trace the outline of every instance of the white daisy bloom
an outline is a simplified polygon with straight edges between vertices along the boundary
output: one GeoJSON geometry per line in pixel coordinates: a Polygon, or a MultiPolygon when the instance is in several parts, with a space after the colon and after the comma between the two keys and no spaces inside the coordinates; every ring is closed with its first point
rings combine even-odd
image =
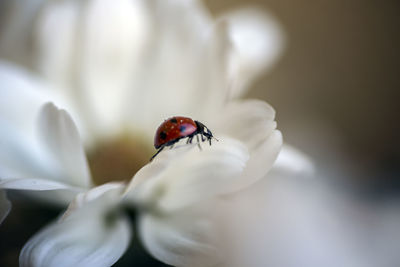
{"type": "MultiPolygon", "coordinates": [[[[32,238],[23,249],[20,259],[22,265],[37,266],[59,266],[60,260],[71,255],[65,265],[108,266],[114,263],[127,248],[131,229],[123,215],[111,216],[112,226],[102,224],[109,219],[113,209],[131,205],[139,210],[139,231],[146,248],[158,259],[177,266],[204,266],[214,264],[217,260],[212,244],[212,224],[207,216],[213,199],[247,188],[265,176],[273,165],[281,147],[282,138],[274,120],[275,112],[268,104],[257,100],[238,100],[253,79],[274,62],[281,50],[283,39],[275,21],[258,11],[248,9],[227,14],[215,21],[198,1],[166,0],[70,1],[37,1],[27,4],[23,1],[13,1],[11,12],[0,36],[0,56],[8,60],[0,63],[0,189],[29,190],[36,196],[51,202],[67,203],[74,199],[65,215],[32,238]],[[175,115],[184,115],[204,123],[220,141],[211,144],[204,143],[202,152],[193,144],[179,143],[175,149],[162,151],[151,163],[148,158],[153,154],[152,143],[156,128],[165,119],[175,115]],[[55,245],[61,249],[48,250],[55,245]],[[114,244],[122,238],[124,242],[114,244]]],[[[10,205],[2,205],[1,213],[6,215],[10,205]]]]}

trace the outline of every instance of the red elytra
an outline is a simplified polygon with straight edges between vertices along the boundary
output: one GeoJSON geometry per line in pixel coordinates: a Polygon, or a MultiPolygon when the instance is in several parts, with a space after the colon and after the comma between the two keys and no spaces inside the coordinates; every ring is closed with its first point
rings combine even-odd
{"type": "Polygon", "coordinates": [[[162,151],[166,147],[171,145],[171,149],[175,143],[184,138],[188,138],[187,143],[192,143],[192,140],[196,135],[199,143],[200,141],[199,136],[201,136],[201,140],[204,141],[208,140],[211,146],[211,140],[213,136],[212,132],[203,124],[190,118],[181,116],[174,116],[164,121],[158,128],[155,135],[154,140],[154,147],[158,150],[156,154],[151,157],[150,161],[162,151]]]}

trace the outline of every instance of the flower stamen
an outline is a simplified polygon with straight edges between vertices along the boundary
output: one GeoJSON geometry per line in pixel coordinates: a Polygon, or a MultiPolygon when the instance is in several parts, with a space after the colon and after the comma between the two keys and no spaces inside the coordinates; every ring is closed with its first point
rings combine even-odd
{"type": "Polygon", "coordinates": [[[94,183],[98,185],[113,181],[119,181],[128,180],[132,178],[136,172],[148,162],[148,159],[152,153],[152,148],[149,146],[139,138],[134,138],[130,135],[125,135],[118,138],[101,142],[88,152],[88,160],[92,176],[94,183]]]}

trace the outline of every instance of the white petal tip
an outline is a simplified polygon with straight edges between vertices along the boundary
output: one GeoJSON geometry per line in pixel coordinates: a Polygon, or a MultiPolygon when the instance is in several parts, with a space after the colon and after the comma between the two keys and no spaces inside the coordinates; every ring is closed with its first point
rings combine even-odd
{"type": "Polygon", "coordinates": [[[313,161],[305,154],[295,148],[288,145],[283,145],[282,149],[275,163],[274,168],[287,170],[294,173],[302,174],[307,176],[312,177],[316,170],[313,161]]]}
{"type": "Polygon", "coordinates": [[[256,63],[261,67],[266,67],[275,62],[282,52],[285,45],[285,37],[283,29],[274,17],[265,11],[258,8],[248,8],[244,9],[240,9],[226,14],[223,18],[228,22],[230,35],[232,40],[242,59],[252,64],[256,63]]]}

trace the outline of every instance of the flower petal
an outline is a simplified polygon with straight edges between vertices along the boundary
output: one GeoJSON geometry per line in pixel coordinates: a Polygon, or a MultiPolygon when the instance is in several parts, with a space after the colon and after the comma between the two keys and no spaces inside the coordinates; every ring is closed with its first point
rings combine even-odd
{"type": "Polygon", "coordinates": [[[230,102],[216,118],[218,118],[210,122],[217,138],[219,134],[225,134],[237,139],[247,145],[250,154],[250,158],[242,174],[242,178],[231,184],[231,192],[239,190],[248,186],[262,178],[271,168],[277,157],[282,145],[282,136],[280,132],[276,130],[276,123],[274,120],[275,112],[267,103],[257,100],[246,100],[244,101],[230,102]]]}
{"type": "Polygon", "coordinates": [[[73,65],[76,52],[72,50],[76,48],[77,39],[76,32],[78,30],[79,14],[79,3],[75,1],[64,1],[60,2],[46,1],[39,13],[32,12],[36,17],[32,36],[34,45],[34,58],[37,68],[46,79],[51,82],[59,85],[63,85],[68,88],[68,83],[70,83],[74,72],[73,65]],[[57,38],[53,37],[57,34],[57,38]]]}
{"type": "Polygon", "coordinates": [[[242,96],[249,88],[249,84],[263,72],[272,66],[276,61],[282,52],[284,47],[284,36],[283,31],[277,21],[269,14],[265,10],[261,10],[257,8],[245,8],[232,11],[223,15],[220,19],[227,22],[229,35],[237,55],[232,58],[231,67],[235,72],[235,85],[230,88],[230,97],[234,98],[242,96]]]}
{"type": "Polygon", "coordinates": [[[264,101],[251,99],[253,100],[247,100],[233,101],[224,106],[220,113],[207,123],[216,135],[221,134],[225,134],[242,141],[251,149],[256,149],[272,132],[276,127],[276,122],[274,121],[275,115],[274,109],[264,101]]]}
{"type": "Polygon", "coordinates": [[[88,203],[96,200],[101,197],[108,197],[111,202],[106,205],[113,205],[111,204],[120,200],[120,196],[122,191],[125,187],[125,183],[121,182],[110,182],[112,183],[107,183],[100,186],[95,187],[84,193],[77,195],[75,199],[71,203],[66,213],[67,215],[73,211],[82,207],[88,203]],[[108,196],[103,195],[108,194],[108,196]]]}
{"type": "Polygon", "coordinates": [[[51,154],[54,158],[55,163],[60,168],[63,175],[62,180],[72,185],[85,188],[89,187],[91,184],[91,179],[88,164],[77,128],[68,113],[64,110],[59,110],[53,103],[48,103],[43,106],[39,119],[39,131],[44,143],[51,154]]]}
{"type": "Polygon", "coordinates": [[[142,168],[134,177],[132,183],[127,192],[128,198],[137,203],[153,204],[163,212],[170,212],[187,206],[225,192],[230,185],[240,178],[249,156],[246,147],[240,142],[227,138],[221,138],[220,142],[214,142],[213,146],[203,145],[202,152],[192,145],[187,145],[183,147],[177,147],[172,150],[164,151],[155,158],[153,162],[142,168]],[[138,178],[142,183],[134,182],[138,178]]]}
{"type": "Polygon", "coordinates": [[[315,167],[311,159],[306,155],[297,149],[291,146],[284,144],[273,167],[275,169],[284,169],[288,172],[292,172],[298,175],[302,174],[311,175],[315,172],[315,167]]]}
{"type": "Polygon", "coordinates": [[[38,142],[36,129],[37,115],[42,105],[49,101],[54,101],[65,106],[65,101],[61,101],[57,94],[50,90],[42,80],[27,71],[12,64],[0,61],[0,176],[2,179],[7,178],[34,178],[53,179],[56,175],[56,171],[47,159],[45,150],[38,142]]]}
{"type": "Polygon", "coordinates": [[[132,125],[143,129],[152,134],[158,123],[167,117],[178,114],[183,114],[198,119],[204,117],[204,113],[215,109],[215,105],[226,100],[225,89],[229,82],[227,75],[228,59],[231,48],[225,23],[214,24],[211,16],[200,1],[188,1],[164,0],[162,1],[155,1],[147,5],[150,22],[151,39],[143,51],[144,58],[138,63],[141,67],[137,72],[133,73],[132,87],[137,89],[132,91],[133,95],[127,99],[131,107],[129,114],[140,114],[140,116],[131,116],[132,125]]]}
{"type": "Polygon", "coordinates": [[[34,131],[36,113],[44,102],[53,101],[59,102],[58,96],[52,91],[47,88],[44,82],[24,69],[10,63],[6,62],[0,60],[0,118],[21,131],[31,133],[34,131]]]}
{"type": "Polygon", "coordinates": [[[231,184],[229,192],[235,192],[248,187],[258,181],[266,175],[271,169],[281,149],[282,143],[282,136],[280,131],[274,130],[266,140],[255,150],[250,152],[250,160],[247,162],[246,167],[241,175],[241,179],[238,180],[231,184]]]}
{"type": "Polygon", "coordinates": [[[139,227],[140,235],[146,249],[156,258],[170,265],[179,267],[182,266],[197,266],[201,267],[210,266],[214,266],[219,261],[218,252],[215,247],[215,243],[213,231],[213,224],[204,217],[200,217],[188,212],[171,215],[167,217],[158,217],[147,214],[140,216],[139,227]]]}
{"type": "Polygon", "coordinates": [[[30,266],[28,267],[40,266],[110,266],[118,260],[128,247],[131,235],[131,229],[128,219],[113,213],[115,205],[118,200],[117,195],[120,190],[115,191],[113,186],[100,189],[100,195],[95,192],[96,198],[88,200],[84,205],[79,207],[75,206],[71,207],[58,222],[55,222],[46,227],[27,242],[20,255],[20,266],[30,266]]]}
{"type": "Polygon", "coordinates": [[[35,177],[46,178],[51,177],[54,172],[52,165],[48,164],[45,151],[37,144],[37,140],[28,133],[11,125],[7,122],[1,119],[0,120],[0,180],[14,178],[24,178],[35,177]]]}
{"type": "Polygon", "coordinates": [[[31,267],[38,266],[52,266],[56,267],[60,266],[110,266],[116,262],[125,251],[129,243],[130,237],[130,226],[128,220],[124,219],[118,219],[112,226],[108,226],[98,218],[93,218],[96,220],[90,220],[91,223],[79,221],[75,222],[67,222],[51,224],[32,238],[24,247],[20,256],[20,267],[27,266],[31,267]]]}
{"type": "Polygon", "coordinates": [[[199,70],[196,74],[199,80],[192,79],[199,85],[196,89],[197,96],[196,94],[191,97],[195,102],[192,106],[192,108],[197,107],[198,119],[204,119],[201,116],[207,117],[215,115],[217,109],[226,103],[227,97],[228,97],[227,92],[232,86],[232,81],[236,78],[236,74],[231,73],[231,66],[229,65],[233,54],[233,50],[231,41],[228,35],[228,27],[226,21],[219,21],[214,26],[203,45],[204,46],[204,50],[199,61],[199,70]]]}
{"type": "Polygon", "coordinates": [[[77,191],[81,191],[81,189],[79,188],[75,188],[67,184],[55,181],[43,179],[27,178],[12,178],[8,179],[2,179],[0,182],[0,188],[7,189],[31,190],[50,190],[65,189],[69,189],[77,191]]]}
{"type": "Polygon", "coordinates": [[[4,220],[7,216],[11,209],[11,203],[7,198],[6,193],[4,190],[0,190],[0,226],[4,220]]]}
{"type": "Polygon", "coordinates": [[[81,17],[82,23],[79,33],[80,42],[77,48],[79,52],[76,58],[80,73],[76,79],[81,89],[80,96],[84,104],[80,106],[86,109],[85,113],[90,116],[88,122],[94,126],[94,134],[106,136],[121,130],[125,119],[130,113],[125,110],[132,104],[129,98],[128,92],[135,89],[131,82],[132,76],[136,69],[143,67],[136,61],[142,56],[142,49],[148,39],[147,35],[151,32],[147,28],[147,18],[145,14],[143,1],[122,0],[118,1],[94,0],[85,5],[85,15],[81,17]]]}

